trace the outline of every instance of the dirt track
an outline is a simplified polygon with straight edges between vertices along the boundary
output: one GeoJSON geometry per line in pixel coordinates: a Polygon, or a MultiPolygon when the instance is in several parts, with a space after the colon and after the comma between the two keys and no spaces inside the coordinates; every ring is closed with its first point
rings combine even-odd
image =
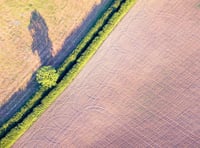
{"type": "Polygon", "coordinates": [[[136,5],[128,14],[108,38],[96,54],[70,86],[30,129],[16,143],[14,147],[84,147],[168,147],[172,146],[183,147],[198,147],[200,143],[200,49],[200,8],[198,8],[198,0],[139,0],[136,5]]]}

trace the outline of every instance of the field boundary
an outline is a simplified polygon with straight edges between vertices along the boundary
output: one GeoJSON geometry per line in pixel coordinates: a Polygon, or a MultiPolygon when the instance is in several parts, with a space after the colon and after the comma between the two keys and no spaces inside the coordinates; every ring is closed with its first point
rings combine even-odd
{"type": "Polygon", "coordinates": [[[19,137],[23,135],[24,133],[42,114],[70,84],[79,73],[85,65],[96,52],[97,50],[107,37],[133,5],[137,0],[116,0],[106,11],[99,19],[92,29],[88,33],[77,47],[63,63],[57,70],[60,76],[58,83],[55,87],[50,90],[46,90],[41,87],[37,93],[26,103],[16,115],[3,125],[0,129],[0,135],[1,137],[0,142],[0,146],[5,147],[11,147],[19,137]]]}

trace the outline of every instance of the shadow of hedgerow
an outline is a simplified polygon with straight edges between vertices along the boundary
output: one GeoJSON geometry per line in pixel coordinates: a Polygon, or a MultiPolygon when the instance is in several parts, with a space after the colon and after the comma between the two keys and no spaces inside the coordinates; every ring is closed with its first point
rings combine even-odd
{"type": "MultiPolygon", "coordinates": [[[[103,1],[99,4],[94,6],[92,10],[90,12],[86,19],[84,19],[82,23],[74,30],[72,32],[65,40],[60,50],[53,58],[52,54],[52,43],[50,39],[49,39],[47,23],[46,24],[45,20],[39,12],[35,10],[31,12],[30,21],[28,28],[33,39],[32,46],[32,52],[38,54],[38,55],[42,64],[44,64],[40,66],[49,65],[58,68],[59,66],[66,58],[76,47],[88,32],[90,29],[95,23],[101,15],[113,1],[114,0],[101,0],[103,1]],[[46,56],[41,55],[45,52],[46,56]]],[[[7,103],[0,107],[0,126],[1,126],[17,112],[19,111],[22,106],[24,106],[27,101],[38,91],[39,87],[39,86],[35,80],[36,78],[36,72],[34,72],[30,80],[27,84],[26,88],[22,89],[19,90],[12,95],[7,103]]],[[[37,95],[41,95],[43,94],[39,94],[37,95]]]]}

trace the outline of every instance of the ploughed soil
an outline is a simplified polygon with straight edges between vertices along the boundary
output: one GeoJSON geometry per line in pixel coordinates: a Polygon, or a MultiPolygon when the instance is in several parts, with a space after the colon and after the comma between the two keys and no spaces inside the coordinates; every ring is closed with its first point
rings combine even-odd
{"type": "Polygon", "coordinates": [[[98,51],[78,76],[56,101],[26,133],[15,143],[14,147],[74,147],[111,147],[115,148],[120,147],[199,147],[200,143],[200,52],[200,10],[198,0],[139,0],[136,4],[114,30],[98,51]]]}

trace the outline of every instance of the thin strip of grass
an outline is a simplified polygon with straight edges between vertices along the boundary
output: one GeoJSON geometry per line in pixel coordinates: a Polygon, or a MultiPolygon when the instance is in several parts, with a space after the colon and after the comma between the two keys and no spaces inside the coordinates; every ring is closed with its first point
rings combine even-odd
{"type": "Polygon", "coordinates": [[[42,99],[40,104],[36,106],[33,110],[23,121],[18,124],[7,133],[5,137],[3,137],[0,141],[0,146],[7,148],[7,147],[11,147],[20,136],[24,134],[24,133],[41,115],[56,99],[70,84],[89,60],[95,53],[99,47],[104,41],[122,18],[128,11],[133,5],[136,1],[137,0],[125,0],[120,6],[118,10],[113,14],[106,24],[102,28],[95,37],[84,52],[80,55],[76,62],[72,67],[57,85],[54,89],[48,93],[49,94],[43,98],[45,99],[42,99]]]}

